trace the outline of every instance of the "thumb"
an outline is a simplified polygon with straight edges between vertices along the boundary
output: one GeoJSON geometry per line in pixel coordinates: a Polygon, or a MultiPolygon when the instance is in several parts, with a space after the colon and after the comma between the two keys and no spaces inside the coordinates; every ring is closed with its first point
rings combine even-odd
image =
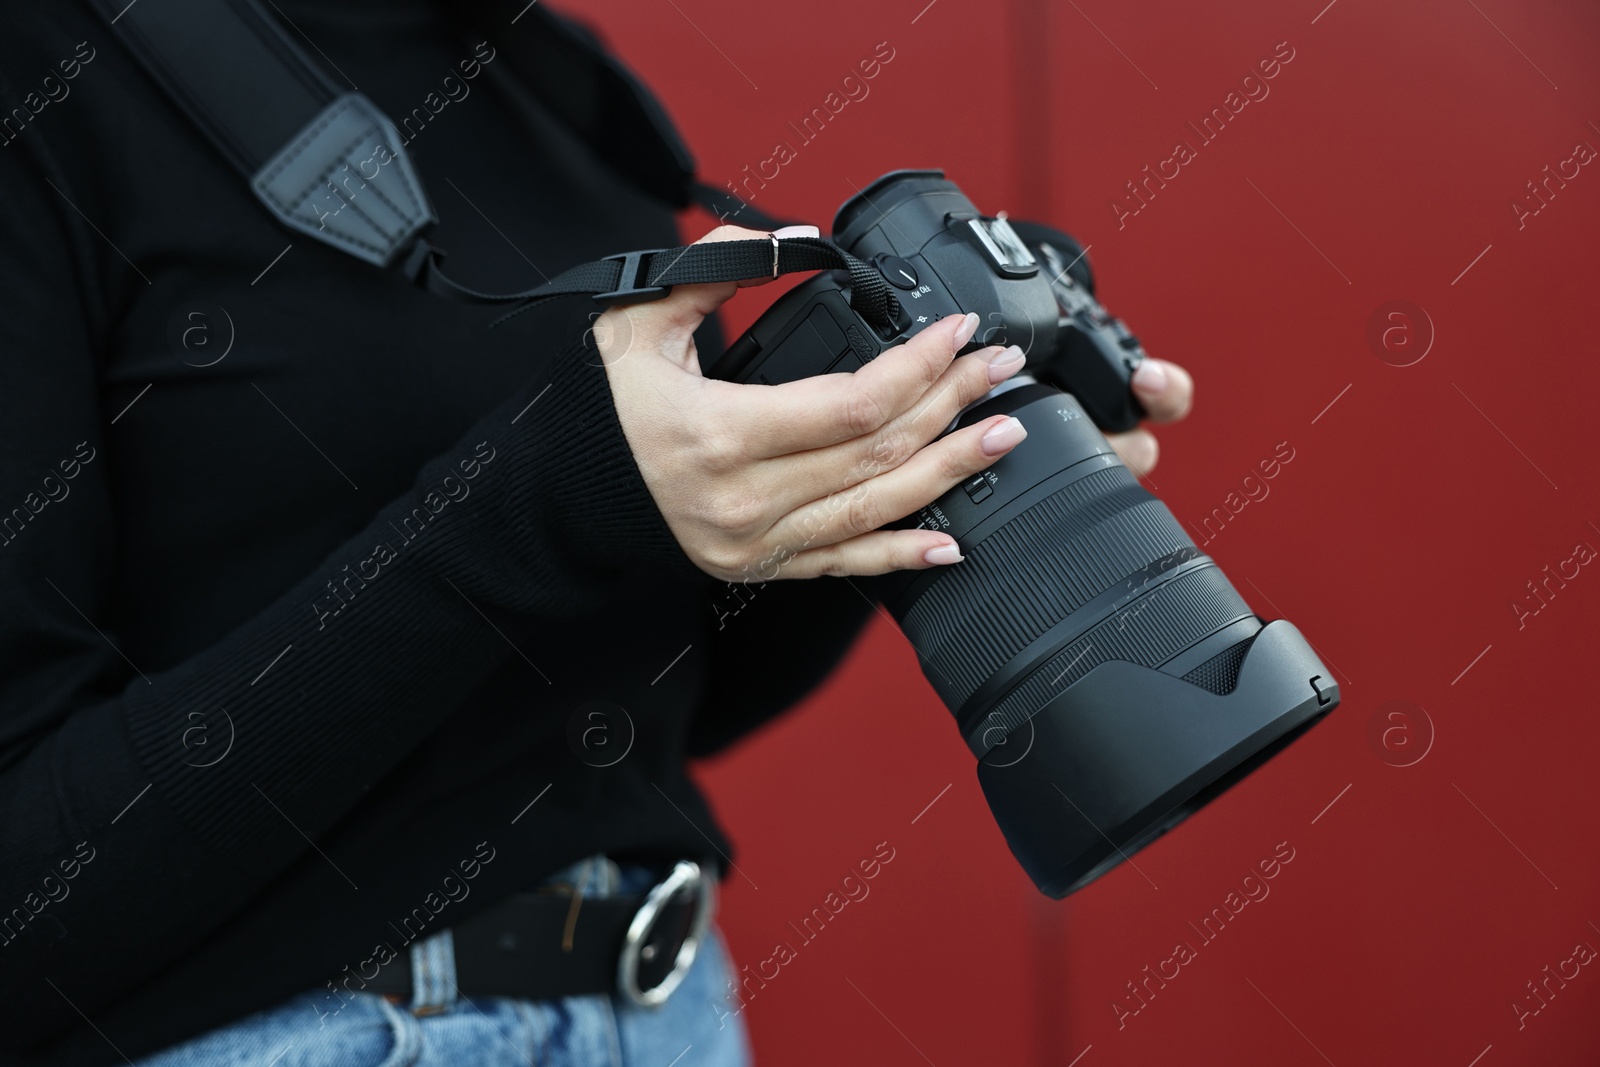
{"type": "MultiPolygon", "coordinates": [[[[615,334],[628,337],[627,349],[645,348],[659,353],[682,369],[699,374],[699,365],[692,336],[706,318],[735,295],[741,285],[761,284],[772,279],[765,278],[739,282],[724,282],[676,285],[664,299],[610,309],[603,318],[617,319],[615,334]]],[[[770,232],[723,224],[702,236],[694,244],[796,237],[816,237],[821,234],[816,226],[791,226],[770,232]]]]}

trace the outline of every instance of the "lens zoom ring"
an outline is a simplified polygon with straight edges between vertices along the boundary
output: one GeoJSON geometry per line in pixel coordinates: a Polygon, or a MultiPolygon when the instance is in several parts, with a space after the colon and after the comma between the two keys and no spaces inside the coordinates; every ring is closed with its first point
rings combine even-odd
{"type": "Polygon", "coordinates": [[[908,639],[931,667],[926,673],[948,707],[959,708],[984,681],[1037,638],[1087,602],[1157,559],[1193,544],[1164,505],[1142,488],[1124,466],[1115,466],[1087,475],[1045,498],[967,550],[964,561],[939,575],[900,619],[908,639]]]}
{"type": "Polygon", "coordinates": [[[1252,613],[1220,569],[1207,567],[1176,577],[1113,615],[1051,656],[994,706],[993,711],[961,726],[975,749],[982,751],[1037,712],[1040,707],[1102,663],[1120,659],[1152,668],[1227,624],[1252,613]]]}

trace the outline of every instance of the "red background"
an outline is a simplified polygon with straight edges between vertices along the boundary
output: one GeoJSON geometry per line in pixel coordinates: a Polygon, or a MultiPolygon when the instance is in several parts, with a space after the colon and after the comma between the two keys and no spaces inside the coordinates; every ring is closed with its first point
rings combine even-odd
{"type": "MultiPolygon", "coordinates": [[[[714,182],[757,164],[883,40],[895,58],[754,200],[767,210],[824,224],[852,190],[892,167],[943,166],[983,208],[1052,221],[1090,243],[1103,297],[1157,354],[1189,365],[1200,384],[1190,421],[1166,430],[1153,488],[1192,529],[1284,441],[1295,459],[1206,546],[1263,617],[1292,617],[1340,678],[1344,706],[1289,750],[1175,832],[1064,903],[1039,896],[1009,855],[978,790],[971,759],[894,627],[875,623],[840,672],[805,707],[702,771],[748,875],[727,881],[722,920],[741,963],[761,960],[881,840],[896,850],[865,899],[852,904],[747,1004],[760,1063],[1339,1064],[1600,1064],[1600,960],[1585,967],[1520,1026],[1513,1002],[1539,1006],[1525,987],[1585,943],[1600,949],[1600,816],[1592,797],[1600,724],[1589,705],[1600,611],[1600,566],[1589,566],[1522,618],[1511,605],[1582,542],[1600,549],[1600,483],[1592,459],[1600,162],[1585,166],[1520,228],[1511,202],[1581,141],[1600,148],[1600,13],[1589,0],[1449,0],[1194,4],[951,0],[758,6],[743,0],[636,0],[583,11],[666,100],[714,182]],[[1211,944],[1190,930],[1282,841],[1295,857],[1211,944]],[[1210,145],[1191,129],[1285,40],[1295,55],[1210,145]],[[1110,202],[1182,139],[1199,155],[1121,226],[1110,202]],[[1187,941],[1197,955],[1141,1009],[1126,987],[1187,941]],[[1423,308],[1402,324],[1387,362],[1368,341],[1368,320],[1393,299],[1423,308]]],[[[742,295],[729,320],[742,328],[771,295],[742,295]]]]}

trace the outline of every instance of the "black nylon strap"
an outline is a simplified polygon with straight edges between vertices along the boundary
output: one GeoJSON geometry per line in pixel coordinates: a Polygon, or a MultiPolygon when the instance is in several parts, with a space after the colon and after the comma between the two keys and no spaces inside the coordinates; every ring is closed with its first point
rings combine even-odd
{"type": "Polygon", "coordinates": [[[485,304],[517,303],[515,314],[546,300],[565,295],[587,295],[605,304],[634,303],[664,297],[672,286],[746,280],[827,269],[847,269],[851,278],[851,306],[876,328],[890,330],[901,311],[893,290],[876,269],[822,238],[792,238],[704,243],[624,254],[575,266],[533,289],[511,294],[488,294],[455,284],[439,268],[440,253],[422,241],[406,267],[416,281],[429,291],[467,302],[485,304]]]}

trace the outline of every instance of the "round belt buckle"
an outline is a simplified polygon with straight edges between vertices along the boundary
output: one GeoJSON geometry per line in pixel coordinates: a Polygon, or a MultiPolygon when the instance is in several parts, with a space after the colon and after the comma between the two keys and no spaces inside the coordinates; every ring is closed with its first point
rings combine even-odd
{"type": "Polygon", "coordinates": [[[650,890],[629,925],[619,959],[618,984],[620,993],[631,1002],[646,1007],[655,1007],[664,1003],[682,982],[693,962],[701,940],[709,926],[715,888],[714,881],[706,876],[697,863],[685,860],[678,862],[668,876],[650,890]],[[655,950],[655,946],[648,944],[650,934],[663,909],[681,892],[695,893],[697,897],[689,931],[678,950],[671,971],[660,982],[648,989],[639,986],[639,969],[646,952],[655,950]]]}

